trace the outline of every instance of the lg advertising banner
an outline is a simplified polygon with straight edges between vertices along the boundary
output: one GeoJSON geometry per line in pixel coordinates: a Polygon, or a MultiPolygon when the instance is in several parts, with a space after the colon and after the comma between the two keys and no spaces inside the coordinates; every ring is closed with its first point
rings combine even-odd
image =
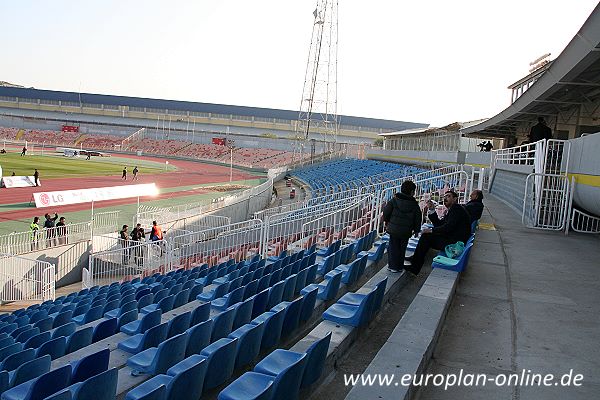
{"type": "MultiPolygon", "coordinates": [[[[1,186],[7,188],[14,188],[31,187],[35,186],[35,181],[33,176],[13,176],[9,177],[3,177],[2,179],[1,186]]],[[[38,186],[41,186],[41,181],[38,180],[38,186]]]]}
{"type": "Polygon", "coordinates": [[[136,197],[153,196],[158,194],[158,189],[154,183],[150,184],[145,184],[109,187],[75,190],[71,190],[35,193],[33,195],[37,208],[52,207],[73,204],[128,198],[136,197]]]}

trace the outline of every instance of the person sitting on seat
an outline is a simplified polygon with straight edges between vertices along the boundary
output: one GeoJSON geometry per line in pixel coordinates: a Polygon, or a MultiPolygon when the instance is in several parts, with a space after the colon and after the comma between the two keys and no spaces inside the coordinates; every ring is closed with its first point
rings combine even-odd
{"type": "Polygon", "coordinates": [[[429,211],[428,216],[434,226],[432,229],[423,229],[422,234],[419,240],[413,256],[407,258],[405,264],[404,269],[417,276],[423,265],[426,254],[430,248],[440,250],[444,249],[447,245],[455,243],[459,241],[466,243],[471,235],[471,228],[470,215],[462,205],[458,204],[458,195],[451,190],[446,192],[443,199],[444,205],[448,210],[446,216],[441,219],[437,216],[433,203],[428,202],[429,211]]]}
{"type": "Polygon", "coordinates": [[[483,192],[480,190],[474,190],[470,195],[470,200],[465,204],[465,208],[469,214],[471,218],[471,223],[475,221],[480,219],[483,211],[484,206],[482,202],[483,198],[483,192]]]}

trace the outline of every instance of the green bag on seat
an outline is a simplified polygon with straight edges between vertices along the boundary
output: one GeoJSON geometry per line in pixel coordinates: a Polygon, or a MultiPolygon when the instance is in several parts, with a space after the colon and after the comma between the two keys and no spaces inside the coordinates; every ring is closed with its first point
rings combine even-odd
{"type": "Polygon", "coordinates": [[[445,248],[445,252],[447,257],[452,259],[456,259],[460,257],[464,250],[465,245],[462,241],[458,241],[458,242],[446,246],[445,248]]]}

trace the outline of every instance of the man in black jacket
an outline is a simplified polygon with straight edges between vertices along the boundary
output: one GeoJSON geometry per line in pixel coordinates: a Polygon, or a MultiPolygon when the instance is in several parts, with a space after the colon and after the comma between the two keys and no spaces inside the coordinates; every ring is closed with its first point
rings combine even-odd
{"type": "Polygon", "coordinates": [[[483,194],[481,190],[474,190],[470,195],[470,201],[465,204],[465,208],[469,214],[471,218],[471,224],[475,221],[480,219],[483,211],[484,206],[482,202],[483,198],[483,194]]]}
{"type": "Polygon", "coordinates": [[[404,267],[404,259],[408,241],[412,234],[417,234],[420,230],[422,215],[420,208],[414,197],[416,186],[412,181],[406,181],[402,183],[400,193],[396,193],[394,197],[387,203],[383,211],[383,219],[386,224],[386,230],[390,237],[388,251],[388,269],[392,272],[400,272],[404,267]]]}
{"type": "Polygon", "coordinates": [[[444,205],[448,210],[447,214],[443,219],[439,219],[435,211],[435,209],[431,210],[432,203],[429,207],[430,211],[428,215],[434,225],[434,229],[424,229],[413,256],[408,258],[404,268],[408,271],[416,275],[420,272],[426,255],[430,247],[439,250],[444,249],[447,245],[455,243],[459,241],[466,243],[470,237],[471,231],[470,215],[458,202],[458,195],[453,191],[448,191],[444,196],[444,205]]]}
{"type": "Polygon", "coordinates": [[[544,118],[542,117],[538,117],[538,123],[531,128],[529,136],[530,142],[533,143],[543,139],[552,139],[552,130],[548,127],[544,118]]]}

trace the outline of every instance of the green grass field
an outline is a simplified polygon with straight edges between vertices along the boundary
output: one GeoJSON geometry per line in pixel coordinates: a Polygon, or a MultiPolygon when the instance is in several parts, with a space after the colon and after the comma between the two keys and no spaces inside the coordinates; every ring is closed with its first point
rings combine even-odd
{"type": "Polygon", "coordinates": [[[153,174],[176,170],[175,166],[169,165],[165,170],[165,165],[159,162],[112,157],[94,157],[90,160],[85,160],[85,157],[77,158],[65,157],[61,155],[50,154],[38,155],[29,155],[22,157],[16,153],[9,153],[5,154],[0,154],[0,164],[3,176],[10,176],[13,172],[18,176],[32,176],[36,167],[40,172],[42,179],[71,177],[92,176],[112,176],[120,174],[125,165],[129,172],[137,165],[141,174],[153,174]]]}

